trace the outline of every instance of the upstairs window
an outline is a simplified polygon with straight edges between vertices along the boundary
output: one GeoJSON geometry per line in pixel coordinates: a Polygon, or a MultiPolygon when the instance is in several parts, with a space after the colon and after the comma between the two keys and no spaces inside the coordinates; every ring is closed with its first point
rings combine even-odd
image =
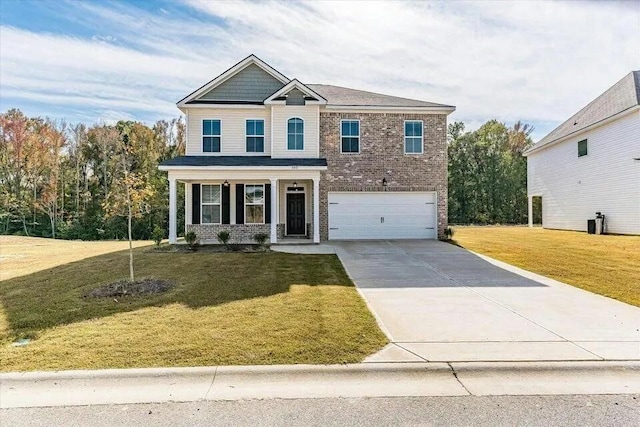
{"type": "Polygon", "coordinates": [[[359,120],[341,120],[341,153],[359,153],[360,133],[360,124],[359,120]]]}
{"type": "Polygon", "coordinates": [[[414,120],[412,121],[404,121],[404,136],[405,154],[423,154],[423,121],[414,120]]]}
{"type": "Polygon", "coordinates": [[[586,156],[588,151],[587,150],[587,141],[586,139],[578,142],[578,157],[586,156]]]}
{"type": "Polygon", "coordinates": [[[221,140],[221,120],[211,120],[207,119],[202,121],[202,149],[204,153],[211,152],[220,152],[221,140]]]}
{"type": "Polygon", "coordinates": [[[202,185],[201,190],[202,193],[201,198],[201,224],[221,224],[221,185],[202,185]]]}
{"type": "Polygon", "coordinates": [[[246,121],[246,152],[264,152],[264,120],[250,119],[246,121]]]}
{"type": "Polygon", "coordinates": [[[261,184],[257,185],[245,185],[245,224],[265,224],[264,211],[264,204],[265,200],[264,195],[264,185],[261,184]]]}
{"type": "Polygon", "coordinates": [[[289,150],[304,150],[304,121],[300,118],[290,118],[287,123],[287,146],[289,150]]]}

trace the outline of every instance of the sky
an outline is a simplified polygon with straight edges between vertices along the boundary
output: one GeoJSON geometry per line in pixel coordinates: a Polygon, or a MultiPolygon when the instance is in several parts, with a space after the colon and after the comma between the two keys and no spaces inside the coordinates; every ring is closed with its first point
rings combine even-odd
{"type": "Polygon", "coordinates": [[[46,116],[71,122],[112,122],[123,118],[148,123],[180,115],[174,103],[253,52],[289,78],[297,78],[304,83],[325,83],[457,106],[449,121],[463,121],[469,131],[494,118],[509,124],[519,120],[536,127],[532,136],[536,141],[634,69],[640,69],[640,0],[612,2],[439,1],[429,2],[341,2],[337,1],[273,2],[175,0],[131,1],[1,0],[0,5],[0,111],[18,107],[30,116],[46,116]]]}

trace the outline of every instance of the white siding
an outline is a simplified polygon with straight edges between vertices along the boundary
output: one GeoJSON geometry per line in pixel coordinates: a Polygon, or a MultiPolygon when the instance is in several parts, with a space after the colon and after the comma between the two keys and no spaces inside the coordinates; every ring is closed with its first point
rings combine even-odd
{"type": "Polygon", "coordinates": [[[186,155],[259,155],[266,156],[270,155],[271,139],[270,113],[268,109],[264,109],[222,108],[218,109],[198,108],[193,108],[188,111],[187,118],[187,133],[186,155]],[[265,119],[265,134],[264,153],[246,153],[245,124],[246,119],[265,119]],[[202,119],[221,119],[221,153],[202,153],[202,119]]]}
{"type": "Polygon", "coordinates": [[[640,234],[640,161],[633,159],[640,158],[640,112],[635,112],[610,123],[532,154],[528,158],[528,195],[533,196],[542,196],[543,226],[549,228],[586,231],[587,219],[595,218],[595,212],[599,211],[607,216],[607,232],[625,234],[640,234]],[[584,139],[588,139],[588,155],[578,158],[577,142],[584,139]]]}
{"type": "Polygon", "coordinates": [[[318,105],[302,106],[272,105],[273,129],[273,150],[272,157],[277,158],[315,158],[319,157],[319,109],[318,105]],[[287,120],[294,117],[298,117],[304,120],[304,150],[287,150],[287,120]]]}

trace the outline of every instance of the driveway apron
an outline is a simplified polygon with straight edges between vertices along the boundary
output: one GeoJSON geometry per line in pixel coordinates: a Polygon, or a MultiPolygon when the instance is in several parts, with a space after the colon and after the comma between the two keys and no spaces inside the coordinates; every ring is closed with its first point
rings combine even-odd
{"type": "Polygon", "coordinates": [[[466,361],[640,360],[640,309],[629,305],[542,277],[534,280],[504,269],[460,247],[434,240],[405,240],[401,241],[346,241],[332,243],[344,266],[392,342],[389,346],[367,360],[372,362],[415,361],[419,360],[451,362],[466,361]]]}

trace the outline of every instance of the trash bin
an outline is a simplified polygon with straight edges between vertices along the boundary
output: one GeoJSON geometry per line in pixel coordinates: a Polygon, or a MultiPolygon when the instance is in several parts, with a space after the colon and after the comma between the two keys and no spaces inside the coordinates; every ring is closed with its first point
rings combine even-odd
{"type": "Polygon", "coordinates": [[[604,234],[605,219],[605,215],[604,215],[600,212],[596,212],[595,227],[595,234],[604,234]]]}
{"type": "Polygon", "coordinates": [[[596,230],[596,220],[594,219],[588,219],[587,224],[587,230],[588,234],[595,234],[596,230]]]}

